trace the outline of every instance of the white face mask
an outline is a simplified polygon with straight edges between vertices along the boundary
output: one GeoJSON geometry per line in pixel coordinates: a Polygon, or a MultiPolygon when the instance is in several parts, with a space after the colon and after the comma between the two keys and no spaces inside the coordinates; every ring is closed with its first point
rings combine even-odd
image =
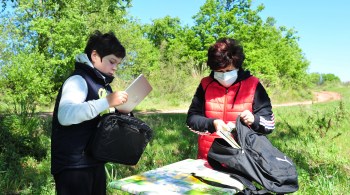
{"type": "Polygon", "coordinates": [[[229,87],[230,86],[237,80],[238,74],[238,69],[236,69],[231,71],[223,73],[224,72],[214,72],[214,77],[219,83],[225,87],[229,87]]]}

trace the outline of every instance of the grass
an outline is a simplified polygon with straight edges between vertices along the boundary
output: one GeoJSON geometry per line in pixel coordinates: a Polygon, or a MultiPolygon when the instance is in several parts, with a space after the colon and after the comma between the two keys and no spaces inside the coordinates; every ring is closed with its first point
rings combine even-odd
{"type": "Polygon", "coordinates": [[[300,102],[305,101],[312,100],[312,90],[308,89],[307,90],[303,89],[297,90],[291,88],[285,87],[283,88],[279,87],[276,87],[272,88],[267,88],[270,99],[271,97],[272,104],[278,104],[288,102],[300,102]]]}
{"type": "MultiPolygon", "coordinates": [[[[293,159],[297,166],[300,188],[295,194],[347,194],[350,190],[350,149],[348,145],[350,134],[350,122],[348,117],[350,113],[350,86],[334,86],[321,87],[316,90],[330,90],[342,93],[343,99],[338,101],[300,106],[274,108],[276,123],[276,130],[268,137],[274,145],[293,159]]],[[[31,131],[25,134],[24,128],[31,124],[27,123],[14,123],[18,120],[13,120],[0,127],[0,133],[2,140],[0,144],[0,192],[6,189],[5,193],[32,194],[53,194],[53,180],[50,174],[50,151],[46,129],[50,129],[50,116],[46,122],[32,124],[31,131]],[[46,156],[39,155],[38,145],[42,144],[48,152],[46,156]],[[31,140],[30,142],[22,142],[15,137],[19,136],[26,141],[31,140]],[[24,153],[18,146],[23,146],[26,149],[24,153]],[[33,145],[34,141],[38,143],[33,145]]],[[[143,114],[135,111],[135,115],[148,123],[154,131],[154,138],[148,145],[138,164],[134,166],[107,163],[106,170],[109,182],[156,168],[189,158],[196,158],[197,146],[197,135],[188,130],[185,123],[187,114],[178,113],[168,114],[161,113],[155,114],[143,114]]],[[[161,108],[188,109],[189,101],[167,103],[161,98],[156,104],[150,99],[146,99],[141,109],[152,110],[157,110],[161,108]]],[[[109,194],[128,194],[119,190],[109,189],[109,194]]],[[[5,124],[3,119],[0,124],[5,124]]]]}
{"type": "Polygon", "coordinates": [[[270,137],[275,146],[279,148],[291,157],[295,162],[297,166],[299,175],[300,189],[296,194],[343,194],[350,190],[348,183],[350,177],[349,162],[350,164],[349,149],[346,145],[348,137],[350,133],[349,128],[350,125],[346,117],[337,118],[341,115],[348,113],[350,109],[349,107],[343,110],[339,109],[341,102],[334,102],[332,103],[320,104],[309,106],[285,108],[279,108],[275,110],[277,127],[276,125],[276,131],[270,137]]]}
{"type": "MultiPolygon", "coordinates": [[[[293,194],[347,194],[350,190],[349,179],[350,181],[350,150],[348,146],[348,138],[350,135],[350,123],[348,119],[350,112],[350,96],[348,88],[343,86],[332,90],[341,92],[343,97],[342,101],[337,101],[303,106],[283,107],[274,108],[276,123],[276,128],[274,132],[268,136],[274,145],[293,159],[297,166],[300,189],[293,194]]],[[[145,152],[137,165],[132,167],[117,165],[116,170],[118,174],[116,178],[118,179],[173,163],[188,158],[196,158],[197,142],[197,136],[188,130],[185,124],[186,114],[154,114],[144,115],[138,114],[137,116],[146,121],[154,129],[155,133],[154,139],[147,147],[145,152]]],[[[120,194],[121,192],[117,190],[112,190],[110,194],[120,194]]]]}

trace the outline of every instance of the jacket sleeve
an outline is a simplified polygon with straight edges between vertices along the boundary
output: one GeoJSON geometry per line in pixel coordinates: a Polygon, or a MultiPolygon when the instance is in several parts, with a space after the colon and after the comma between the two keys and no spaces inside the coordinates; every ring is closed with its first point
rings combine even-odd
{"type": "Polygon", "coordinates": [[[96,100],[85,101],[88,93],[88,89],[86,81],[82,77],[78,75],[73,76],[68,78],[63,85],[62,91],[62,95],[60,101],[58,109],[58,120],[60,124],[64,126],[68,126],[74,124],[78,124],[83,122],[94,118],[100,113],[109,108],[107,99],[103,98],[96,100]]]}
{"type": "Polygon", "coordinates": [[[274,116],[270,99],[265,89],[260,82],[259,82],[256,89],[254,97],[253,106],[253,113],[255,118],[254,122],[251,126],[252,129],[256,131],[264,134],[268,134],[272,132],[273,131],[275,127],[274,116]]]}
{"type": "Polygon", "coordinates": [[[213,133],[215,132],[215,128],[214,127],[213,122],[215,119],[205,117],[204,108],[204,91],[201,84],[200,84],[197,89],[195,94],[193,98],[187,114],[187,120],[186,122],[189,129],[199,134],[206,133],[211,132],[209,133],[213,133]]]}

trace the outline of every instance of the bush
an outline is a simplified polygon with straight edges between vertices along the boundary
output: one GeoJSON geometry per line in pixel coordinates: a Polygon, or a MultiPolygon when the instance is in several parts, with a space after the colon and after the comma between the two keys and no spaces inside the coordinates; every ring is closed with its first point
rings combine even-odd
{"type": "Polygon", "coordinates": [[[50,172],[50,150],[50,140],[48,130],[48,119],[44,119],[37,116],[30,116],[26,114],[17,115],[12,114],[2,117],[0,124],[0,177],[2,178],[0,181],[0,189],[6,194],[53,194],[52,179],[50,172]]]}

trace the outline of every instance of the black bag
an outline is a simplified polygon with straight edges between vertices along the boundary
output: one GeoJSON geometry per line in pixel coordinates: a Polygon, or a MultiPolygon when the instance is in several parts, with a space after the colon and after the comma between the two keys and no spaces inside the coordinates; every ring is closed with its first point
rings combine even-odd
{"type": "Polygon", "coordinates": [[[151,140],[153,131],[146,123],[132,115],[123,114],[119,113],[111,113],[103,115],[98,125],[97,131],[93,139],[91,148],[92,154],[96,159],[107,162],[111,162],[123,164],[128,165],[136,165],[144,151],[149,141],[151,140]]]}
{"type": "Polygon", "coordinates": [[[289,158],[271,144],[267,137],[254,131],[241,123],[239,116],[236,121],[237,138],[238,144],[242,147],[239,149],[231,147],[224,139],[218,138],[215,139],[208,153],[208,163],[215,169],[231,173],[231,176],[241,181],[246,187],[245,193],[260,194],[266,190],[277,193],[291,193],[298,190],[298,177],[295,165],[290,158],[289,158]],[[266,189],[259,192],[251,182],[252,180],[260,184],[266,189]]]}

